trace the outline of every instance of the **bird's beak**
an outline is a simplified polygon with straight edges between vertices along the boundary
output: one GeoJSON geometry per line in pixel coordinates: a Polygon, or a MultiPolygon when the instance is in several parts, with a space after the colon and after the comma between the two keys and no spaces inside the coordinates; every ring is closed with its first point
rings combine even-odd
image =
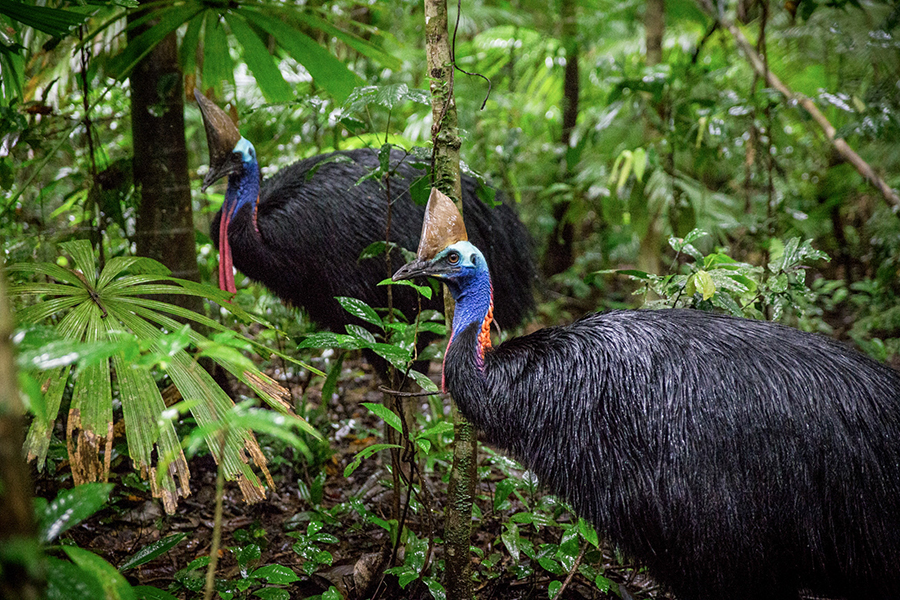
{"type": "Polygon", "coordinates": [[[442,279],[455,272],[459,271],[459,267],[450,267],[446,265],[436,263],[429,259],[423,260],[419,258],[399,268],[392,277],[392,281],[397,281],[411,279],[418,277],[431,276],[442,279]]]}
{"type": "Polygon", "coordinates": [[[231,173],[240,167],[240,159],[232,152],[241,138],[239,131],[229,115],[197,90],[195,89],[194,94],[200,108],[205,128],[208,144],[210,159],[209,170],[204,179],[201,189],[203,191],[218,179],[231,173]]]}

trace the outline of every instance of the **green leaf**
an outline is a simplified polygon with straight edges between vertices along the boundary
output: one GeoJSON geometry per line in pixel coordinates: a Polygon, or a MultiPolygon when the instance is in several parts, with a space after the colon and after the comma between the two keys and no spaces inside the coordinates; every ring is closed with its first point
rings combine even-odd
{"type": "Polygon", "coordinates": [[[89,572],[99,581],[104,592],[103,597],[107,600],[134,600],[135,596],[130,584],[114,567],[101,557],[87,550],[73,546],[63,546],[64,551],[70,559],[85,571],[89,572]]]}
{"type": "Polygon", "coordinates": [[[38,538],[43,543],[48,543],[72,527],[77,525],[91,516],[106,504],[108,497],[114,486],[113,484],[93,483],[88,483],[76,487],[70,490],[62,490],[48,506],[44,514],[39,516],[39,531],[38,538]]]}
{"type": "Polygon", "coordinates": [[[414,288],[418,292],[427,299],[432,299],[432,291],[431,287],[418,285],[410,280],[393,281],[393,280],[389,278],[381,281],[376,285],[400,285],[414,288]]]}
{"type": "Polygon", "coordinates": [[[243,55],[250,70],[253,74],[263,95],[267,101],[274,103],[285,103],[293,100],[294,95],[291,88],[284,79],[274,59],[258,36],[250,27],[241,15],[249,11],[240,11],[239,13],[229,12],[225,13],[225,19],[234,35],[243,47],[243,55]]]}
{"type": "Polygon", "coordinates": [[[315,82],[324,89],[339,103],[343,103],[357,85],[362,83],[361,78],[347,68],[345,64],[332,55],[318,43],[304,33],[280,20],[262,12],[248,8],[237,11],[243,16],[274,37],[278,44],[284,48],[295,60],[305,67],[315,82]]]}
{"type": "Polygon", "coordinates": [[[362,402],[361,404],[379,417],[388,425],[398,432],[402,434],[402,427],[400,417],[391,410],[382,404],[362,402]]]}
{"type": "Polygon", "coordinates": [[[343,297],[336,297],[336,299],[346,312],[359,319],[377,326],[383,330],[384,326],[383,321],[373,309],[364,302],[355,298],[343,297]]]}
{"type": "Polygon", "coordinates": [[[436,393],[439,393],[440,391],[436,383],[435,383],[426,375],[413,369],[409,369],[408,375],[425,391],[436,393]]]}
{"type": "Polygon", "coordinates": [[[167,552],[189,536],[185,533],[177,533],[163,538],[144,547],[134,554],[119,567],[119,571],[123,572],[151,561],[156,558],[167,552]]]}
{"type": "Polygon", "coordinates": [[[442,584],[433,578],[429,577],[422,577],[422,581],[428,588],[434,600],[446,600],[446,591],[442,584]]]}
{"type": "Polygon", "coordinates": [[[288,590],[280,588],[270,587],[272,588],[265,588],[254,591],[253,595],[266,600],[290,600],[291,595],[288,590]]]}
{"type": "MultiPolygon", "coordinates": [[[[401,448],[401,446],[394,444],[373,444],[372,446],[368,446],[357,454],[354,459],[344,470],[344,477],[349,477],[359,466],[362,460],[375,453],[381,450],[395,448],[401,448]]],[[[391,529],[385,525],[385,529],[391,529]]],[[[383,524],[385,522],[379,519],[383,524]]]]}
{"type": "Polygon", "coordinates": [[[704,300],[708,300],[716,293],[716,286],[709,272],[701,270],[694,273],[689,282],[689,285],[692,281],[696,289],[702,296],[704,300]]]}
{"type": "Polygon", "coordinates": [[[0,0],[0,14],[4,14],[14,20],[55,37],[63,37],[75,27],[85,22],[89,16],[88,14],[81,14],[65,10],[9,0],[0,0]]]}
{"type": "Polygon", "coordinates": [[[337,334],[330,332],[320,332],[307,336],[298,346],[298,348],[338,348],[350,350],[357,350],[367,346],[360,339],[350,335],[337,334]]]}
{"type": "Polygon", "coordinates": [[[226,82],[234,86],[233,66],[229,50],[229,45],[224,27],[218,13],[213,10],[207,10],[205,20],[203,47],[204,58],[202,68],[202,75],[203,89],[213,88],[221,91],[222,83],[226,82]]]}
{"type": "Polygon", "coordinates": [[[46,600],[97,600],[105,597],[105,593],[98,579],[91,573],[69,562],[49,555],[46,559],[47,571],[47,579],[46,600]]]}
{"type": "Polygon", "coordinates": [[[426,105],[430,105],[430,92],[410,87],[404,83],[379,86],[365,86],[354,89],[345,103],[345,110],[354,113],[364,112],[370,104],[380,105],[390,110],[407,102],[417,103],[426,105]]]}
{"type": "Polygon", "coordinates": [[[520,539],[518,527],[514,522],[510,522],[501,534],[501,540],[515,562],[520,561],[520,539]]]}
{"type": "Polygon", "coordinates": [[[585,540],[596,548],[599,548],[599,537],[594,527],[582,518],[579,518],[577,524],[578,532],[585,540]]]}
{"type": "Polygon", "coordinates": [[[177,597],[167,592],[151,586],[135,586],[133,589],[136,599],[137,600],[178,600],[177,597]]]}
{"type": "Polygon", "coordinates": [[[559,591],[562,587],[562,582],[558,581],[559,580],[555,580],[550,582],[548,586],[548,596],[551,600],[555,599],[559,591]]]}
{"type": "Polygon", "coordinates": [[[252,576],[259,578],[264,579],[269,583],[275,585],[285,585],[301,580],[294,571],[287,567],[276,564],[261,567],[252,572],[252,576]]]}

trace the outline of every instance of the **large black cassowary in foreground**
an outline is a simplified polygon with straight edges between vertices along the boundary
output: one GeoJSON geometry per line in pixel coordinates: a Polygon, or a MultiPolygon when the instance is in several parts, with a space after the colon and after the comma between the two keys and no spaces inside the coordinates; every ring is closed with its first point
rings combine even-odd
{"type": "MultiPolygon", "coordinates": [[[[389,239],[398,245],[415,249],[425,208],[412,203],[408,187],[425,173],[401,161],[404,155],[396,151],[391,155],[395,171],[388,189],[375,179],[361,180],[379,165],[376,150],[366,149],[337,152],[308,158],[283,169],[263,183],[253,145],[240,134],[228,115],[199,92],[194,92],[205,122],[210,155],[210,169],[203,182],[204,189],[227,174],[228,185],[222,210],[214,218],[211,235],[220,255],[219,280],[221,289],[236,292],[232,266],[269,289],[289,304],[305,309],[313,321],[326,328],[340,330],[353,319],[333,297],[338,296],[359,298],[375,308],[388,306],[386,286],[375,286],[403,262],[398,252],[393,252],[394,263],[389,270],[383,255],[361,260],[359,255],[368,245],[386,237],[388,196],[392,201],[389,239]]],[[[512,328],[522,322],[533,307],[532,287],[535,273],[528,233],[510,206],[488,207],[476,198],[477,181],[470,177],[463,177],[463,198],[465,215],[472,228],[472,237],[485,247],[488,261],[499,275],[495,281],[497,297],[503,300],[503,309],[496,314],[500,326],[512,328]]],[[[419,306],[414,291],[395,286],[392,304],[410,319],[419,306]]],[[[423,308],[443,309],[442,299],[437,295],[430,301],[423,301],[423,308]]]]}
{"type": "Polygon", "coordinates": [[[444,281],[458,302],[444,366],[445,385],[464,414],[483,432],[488,442],[510,453],[621,549],[639,560],[681,600],[797,599],[801,591],[866,600],[900,598],[900,374],[832,340],[779,325],[688,310],[618,311],[590,315],[566,327],[547,328],[490,348],[491,285],[485,258],[471,242],[453,243],[432,243],[437,250],[397,271],[395,280],[429,274],[444,281]]]}

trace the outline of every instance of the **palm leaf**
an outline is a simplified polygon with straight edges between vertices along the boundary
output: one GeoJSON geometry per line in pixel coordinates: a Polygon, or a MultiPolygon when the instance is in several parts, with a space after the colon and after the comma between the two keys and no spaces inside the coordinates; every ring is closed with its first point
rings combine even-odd
{"type": "MultiPolygon", "coordinates": [[[[251,430],[228,417],[235,404],[183,347],[188,341],[200,349],[210,348],[205,354],[223,366],[298,427],[318,438],[313,428],[293,414],[286,392],[230,346],[223,347],[176,321],[177,317],[237,336],[217,322],[183,308],[157,301],[147,296],[176,293],[201,296],[210,289],[195,283],[182,287],[160,263],[144,258],[118,257],[110,260],[100,274],[89,242],[82,240],[60,244],[75,266],[69,270],[52,264],[22,264],[9,266],[8,271],[51,277],[56,281],[11,285],[11,297],[41,296],[41,301],[16,312],[19,323],[38,323],[62,314],[55,328],[60,337],[94,348],[96,353],[73,371],[70,364],[46,373],[45,415],[35,415],[25,445],[27,456],[42,469],[65,391],[72,379],[72,397],[66,421],[67,447],[75,483],[107,479],[113,443],[113,391],[121,403],[128,449],[134,468],[150,481],[153,496],[161,498],[168,513],[174,511],[178,498],[189,494],[189,470],[171,419],[160,418],[167,406],[148,364],[163,363],[166,374],[189,405],[212,455],[221,464],[226,478],[237,481],[248,502],[264,499],[263,478],[271,482],[264,457],[251,430]],[[182,345],[173,345],[164,330],[186,334],[182,345]],[[147,355],[135,361],[134,346],[140,346],[147,355]],[[223,422],[227,433],[224,444],[219,441],[223,422]]],[[[224,306],[237,314],[242,311],[223,302],[224,306]]],[[[254,342],[238,336],[243,346],[254,342]]],[[[229,296],[211,292],[222,301],[229,296]]]]}

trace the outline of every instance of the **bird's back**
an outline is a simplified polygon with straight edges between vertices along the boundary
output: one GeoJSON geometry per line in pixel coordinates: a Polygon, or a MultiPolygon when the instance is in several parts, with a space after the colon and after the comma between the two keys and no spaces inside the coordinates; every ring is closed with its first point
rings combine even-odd
{"type": "Polygon", "coordinates": [[[552,491],[570,501],[578,513],[596,523],[617,544],[644,562],[683,599],[723,597],[796,598],[798,587],[857,597],[900,597],[900,374],[830,339],[774,324],[683,310],[620,311],[591,315],[567,327],[545,329],[507,342],[486,354],[484,388],[474,381],[469,357],[476,332],[468,330],[447,354],[447,383],[462,410],[499,446],[523,461],[552,491]]]}
{"type": "MultiPolygon", "coordinates": [[[[392,164],[397,167],[388,187],[375,179],[363,179],[379,165],[376,150],[362,149],[315,156],[290,165],[262,184],[257,220],[263,248],[253,238],[249,214],[242,224],[232,223],[232,243],[235,267],[251,278],[264,284],[284,300],[306,309],[314,320],[327,328],[340,329],[350,319],[333,299],[334,295],[360,298],[374,307],[387,306],[386,288],[375,284],[391,275],[405,260],[396,252],[392,253],[392,265],[386,265],[384,255],[359,261],[360,253],[372,243],[386,238],[388,223],[387,199],[391,200],[390,240],[415,252],[425,208],[412,203],[409,186],[425,174],[409,164],[409,159],[399,151],[392,152],[392,164]]],[[[478,238],[496,274],[495,291],[504,304],[498,310],[498,322],[509,328],[521,323],[533,307],[533,284],[535,273],[529,236],[513,210],[505,204],[491,209],[476,198],[477,181],[470,177],[463,177],[464,209],[473,239],[478,238]]],[[[394,306],[411,318],[419,303],[409,289],[394,288],[394,306]]],[[[425,306],[442,309],[439,297],[425,306]]],[[[219,214],[211,227],[216,242],[219,214]]]]}

